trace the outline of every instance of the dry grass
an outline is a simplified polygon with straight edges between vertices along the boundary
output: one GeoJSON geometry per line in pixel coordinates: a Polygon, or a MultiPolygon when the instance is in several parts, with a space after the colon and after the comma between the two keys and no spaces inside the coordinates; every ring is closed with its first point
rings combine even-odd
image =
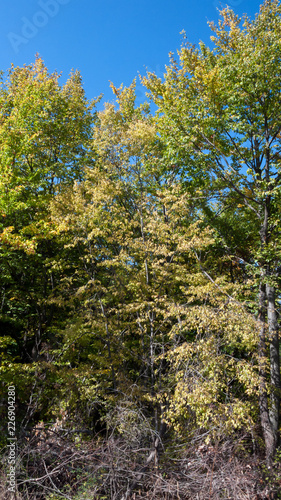
{"type": "Polygon", "coordinates": [[[276,465],[274,470],[266,471],[262,461],[257,454],[246,454],[245,449],[241,451],[242,440],[234,442],[230,440],[217,446],[198,445],[190,444],[172,452],[163,448],[160,456],[146,443],[133,443],[112,435],[106,439],[98,439],[76,443],[57,429],[47,429],[43,426],[37,426],[28,440],[23,441],[19,448],[17,481],[18,493],[13,497],[5,489],[5,475],[3,471],[0,480],[0,500],[45,500],[53,494],[53,499],[65,498],[70,500],[141,500],[145,499],[156,500],[262,500],[278,498],[278,492],[281,488],[280,464],[276,465]]]}

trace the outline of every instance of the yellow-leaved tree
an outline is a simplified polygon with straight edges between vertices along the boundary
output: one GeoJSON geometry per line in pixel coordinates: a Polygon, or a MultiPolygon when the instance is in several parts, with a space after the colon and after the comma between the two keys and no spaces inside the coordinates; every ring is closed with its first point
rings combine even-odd
{"type": "Polygon", "coordinates": [[[202,206],[211,226],[219,231],[223,239],[226,253],[243,266],[246,275],[253,280],[249,290],[255,291],[255,302],[247,310],[254,313],[259,325],[259,346],[253,353],[254,358],[258,349],[259,365],[259,411],[268,461],[272,459],[278,444],[280,405],[280,375],[278,314],[280,294],[280,252],[279,231],[280,209],[280,100],[281,6],[277,0],[265,0],[253,22],[246,16],[241,19],[229,8],[222,9],[218,27],[211,23],[213,48],[208,47],[201,42],[199,50],[185,40],[179,54],[179,63],[173,57],[163,80],[150,73],[143,81],[151,93],[151,97],[158,107],[158,128],[161,139],[168,144],[167,158],[180,165],[182,177],[196,183],[200,178],[208,192],[208,200],[202,206]]]}
{"type": "MultiPolygon", "coordinates": [[[[77,360],[84,348],[84,374],[87,367],[88,399],[95,394],[96,399],[113,408],[124,399],[147,409],[153,430],[155,449],[167,425],[178,431],[191,434],[198,428],[210,438],[222,437],[242,428],[252,429],[257,409],[255,401],[258,387],[257,358],[251,354],[257,347],[257,322],[243,301],[253,299],[241,277],[241,271],[221,249],[222,240],[217,230],[211,229],[200,203],[203,189],[193,184],[187,189],[175,165],[167,172],[167,146],[159,137],[155,120],[150,116],[147,106],[135,107],[135,82],[128,88],[118,90],[118,107],[108,103],[98,115],[93,134],[93,147],[97,158],[95,166],[86,169],[86,179],[61,194],[53,201],[52,216],[65,248],[80,254],[75,281],[68,281],[69,291],[76,306],[64,334],[63,359],[77,360]]],[[[124,430],[124,413],[117,424],[124,430]]]]}

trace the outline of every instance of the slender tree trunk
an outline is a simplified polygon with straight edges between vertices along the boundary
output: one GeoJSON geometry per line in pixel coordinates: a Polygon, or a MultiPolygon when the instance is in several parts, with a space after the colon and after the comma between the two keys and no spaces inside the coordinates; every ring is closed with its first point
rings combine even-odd
{"type": "MultiPolygon", "coordinates": [[[[265,444],[267,461],[270,463],[275,453],[278,442],[278,435],[280,404],[280,374],[278,324],[275,303],[275,292],[274,287],[267,282],[270,277],[270,266],[265,260],[262,264],[262,270],[260,279],[259,302],[260,337],[259,342],[259,364],[260,386],[260,415],[265,444]],[[270,371],[270,382],[271,386],[269,392],[268,385],[269,381],[267,375],[266,364],[269,353],[270,371]]],[[[270,196],[266,197],[264,209],[264,218],[261,229],[261,249],[265,250],[269,241],[269,230],[268,230],[270,210],[270,196]]],[[[266,171],[267,175],[269,170],[269,162],[268,160],[266,171]]]]}
{"type": "Polygon", "coordinates": [[[112,381],[114,391],[118,390],[117,389],[117,384],[114,366],[112,357],[111,348],[110,334],[109,332],[107,316],[106,316],[103,304],[102,303],[101,298],[100,300],[100,304],[103,316],[104,316],[106,333],[106,343],[108,351],[108,357],[111,369],[112,381]]]}
{"type": "Polygon", "coordinates": [[[270,361],[271,389],[271,402],[269,415],[274,435],[275,435],[276,445],[278,444],[278,431],[279,425],[280,403],[280,371],[279,348],[279,329],[278,325],[275,301],[275,291],[274,287],[268,284],[266,285],[267,303],[268,331],[269,339],[270,361]]]}
{"type": "Polygon", "coordinates": [[[259,317],[260,325],[259,348],[259,367],[260,389],[259,401],[261,425],[262,427],[265,445],[267,462],[271,462],[273,456],[276,448],[276,437],[271,423],[269,410],[267,382],[267,371],[266,367],[268,359],[266,344],[267,331],[266,318],[266,286],[263,282],[263,277],[262,275],[259,293],[259,317]]]}

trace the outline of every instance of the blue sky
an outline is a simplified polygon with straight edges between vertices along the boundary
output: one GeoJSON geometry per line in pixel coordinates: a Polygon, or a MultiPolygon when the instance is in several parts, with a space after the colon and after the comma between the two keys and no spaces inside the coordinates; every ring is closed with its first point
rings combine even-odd
{"type": "MultiPolygon", "coordinates": [[[[181,43],[180,32],[184,29],[190,42],[196,44],[201,40],[208,44],[211,33],[207,25],[208,20],[217,20],[218,16],[217,8],[226,4],[217,0],[118,0],[10,0],[2,3],[0,21],[0,69],[5,70],[9,68],[12,62],[16,67],[33,62],[36,52],[40,54],[49,70],[63,72],[62,81],[66,79],[71,69],[79,69],[82,75],[87,97],[91,99],[103,92],[105,101],[114,101],[109,84],[110,79],[117,88],[122,83],[127,87],[138,73],[145,74],[146,70],[154,71],[160,76],[165,70],[165,66],[168,62],[168,52],[179,50],[181,43]]],[[[252,17],[258,11],[260,2],[256,0],[229,0],[228,4],[239,16],[246,12],[252,17]]],[[[144,99],[144,90],[138,82],[137,87],[137,98],[139,102],[144,99]]]]}

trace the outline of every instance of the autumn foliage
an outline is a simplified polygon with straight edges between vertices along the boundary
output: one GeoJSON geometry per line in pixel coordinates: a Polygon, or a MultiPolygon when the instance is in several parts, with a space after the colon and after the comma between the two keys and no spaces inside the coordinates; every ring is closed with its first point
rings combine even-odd
{"type": "MultiPolygon", "coordinates": [[[[222,10],[218,26],[211,24],[213,48],[191,46],[184,34],[182,49],[171,60],[163,79],[150,72],[141,80],[157,110],[152,115],[149,102],[136,106],[136,80],[127,88],[111,86],[117,100],[97,110],[98,99],[88,102],[79,73],[72,73],[64,85],[60,85],[58,74],[50,74],[39,56],[31,66],[12,68],[2,78],[0,120],[0,252],[1,298],[0,333],[2,397],[2,450],[7,443],[5,423],[5,389],[12,382],[17,388],[17,432],[19,444],[18,499],[70,499],[188,498],[232,498],[239,499],[278,498],[279,468],[280,365],[279,356],[280,272],[280,99],[281,7],[277,1],[265,1],[254,21],[239,18],[228,8],[222,10]]],[[[3,451],[3,480],[4,485],[6,456],[3,451]]]]}

